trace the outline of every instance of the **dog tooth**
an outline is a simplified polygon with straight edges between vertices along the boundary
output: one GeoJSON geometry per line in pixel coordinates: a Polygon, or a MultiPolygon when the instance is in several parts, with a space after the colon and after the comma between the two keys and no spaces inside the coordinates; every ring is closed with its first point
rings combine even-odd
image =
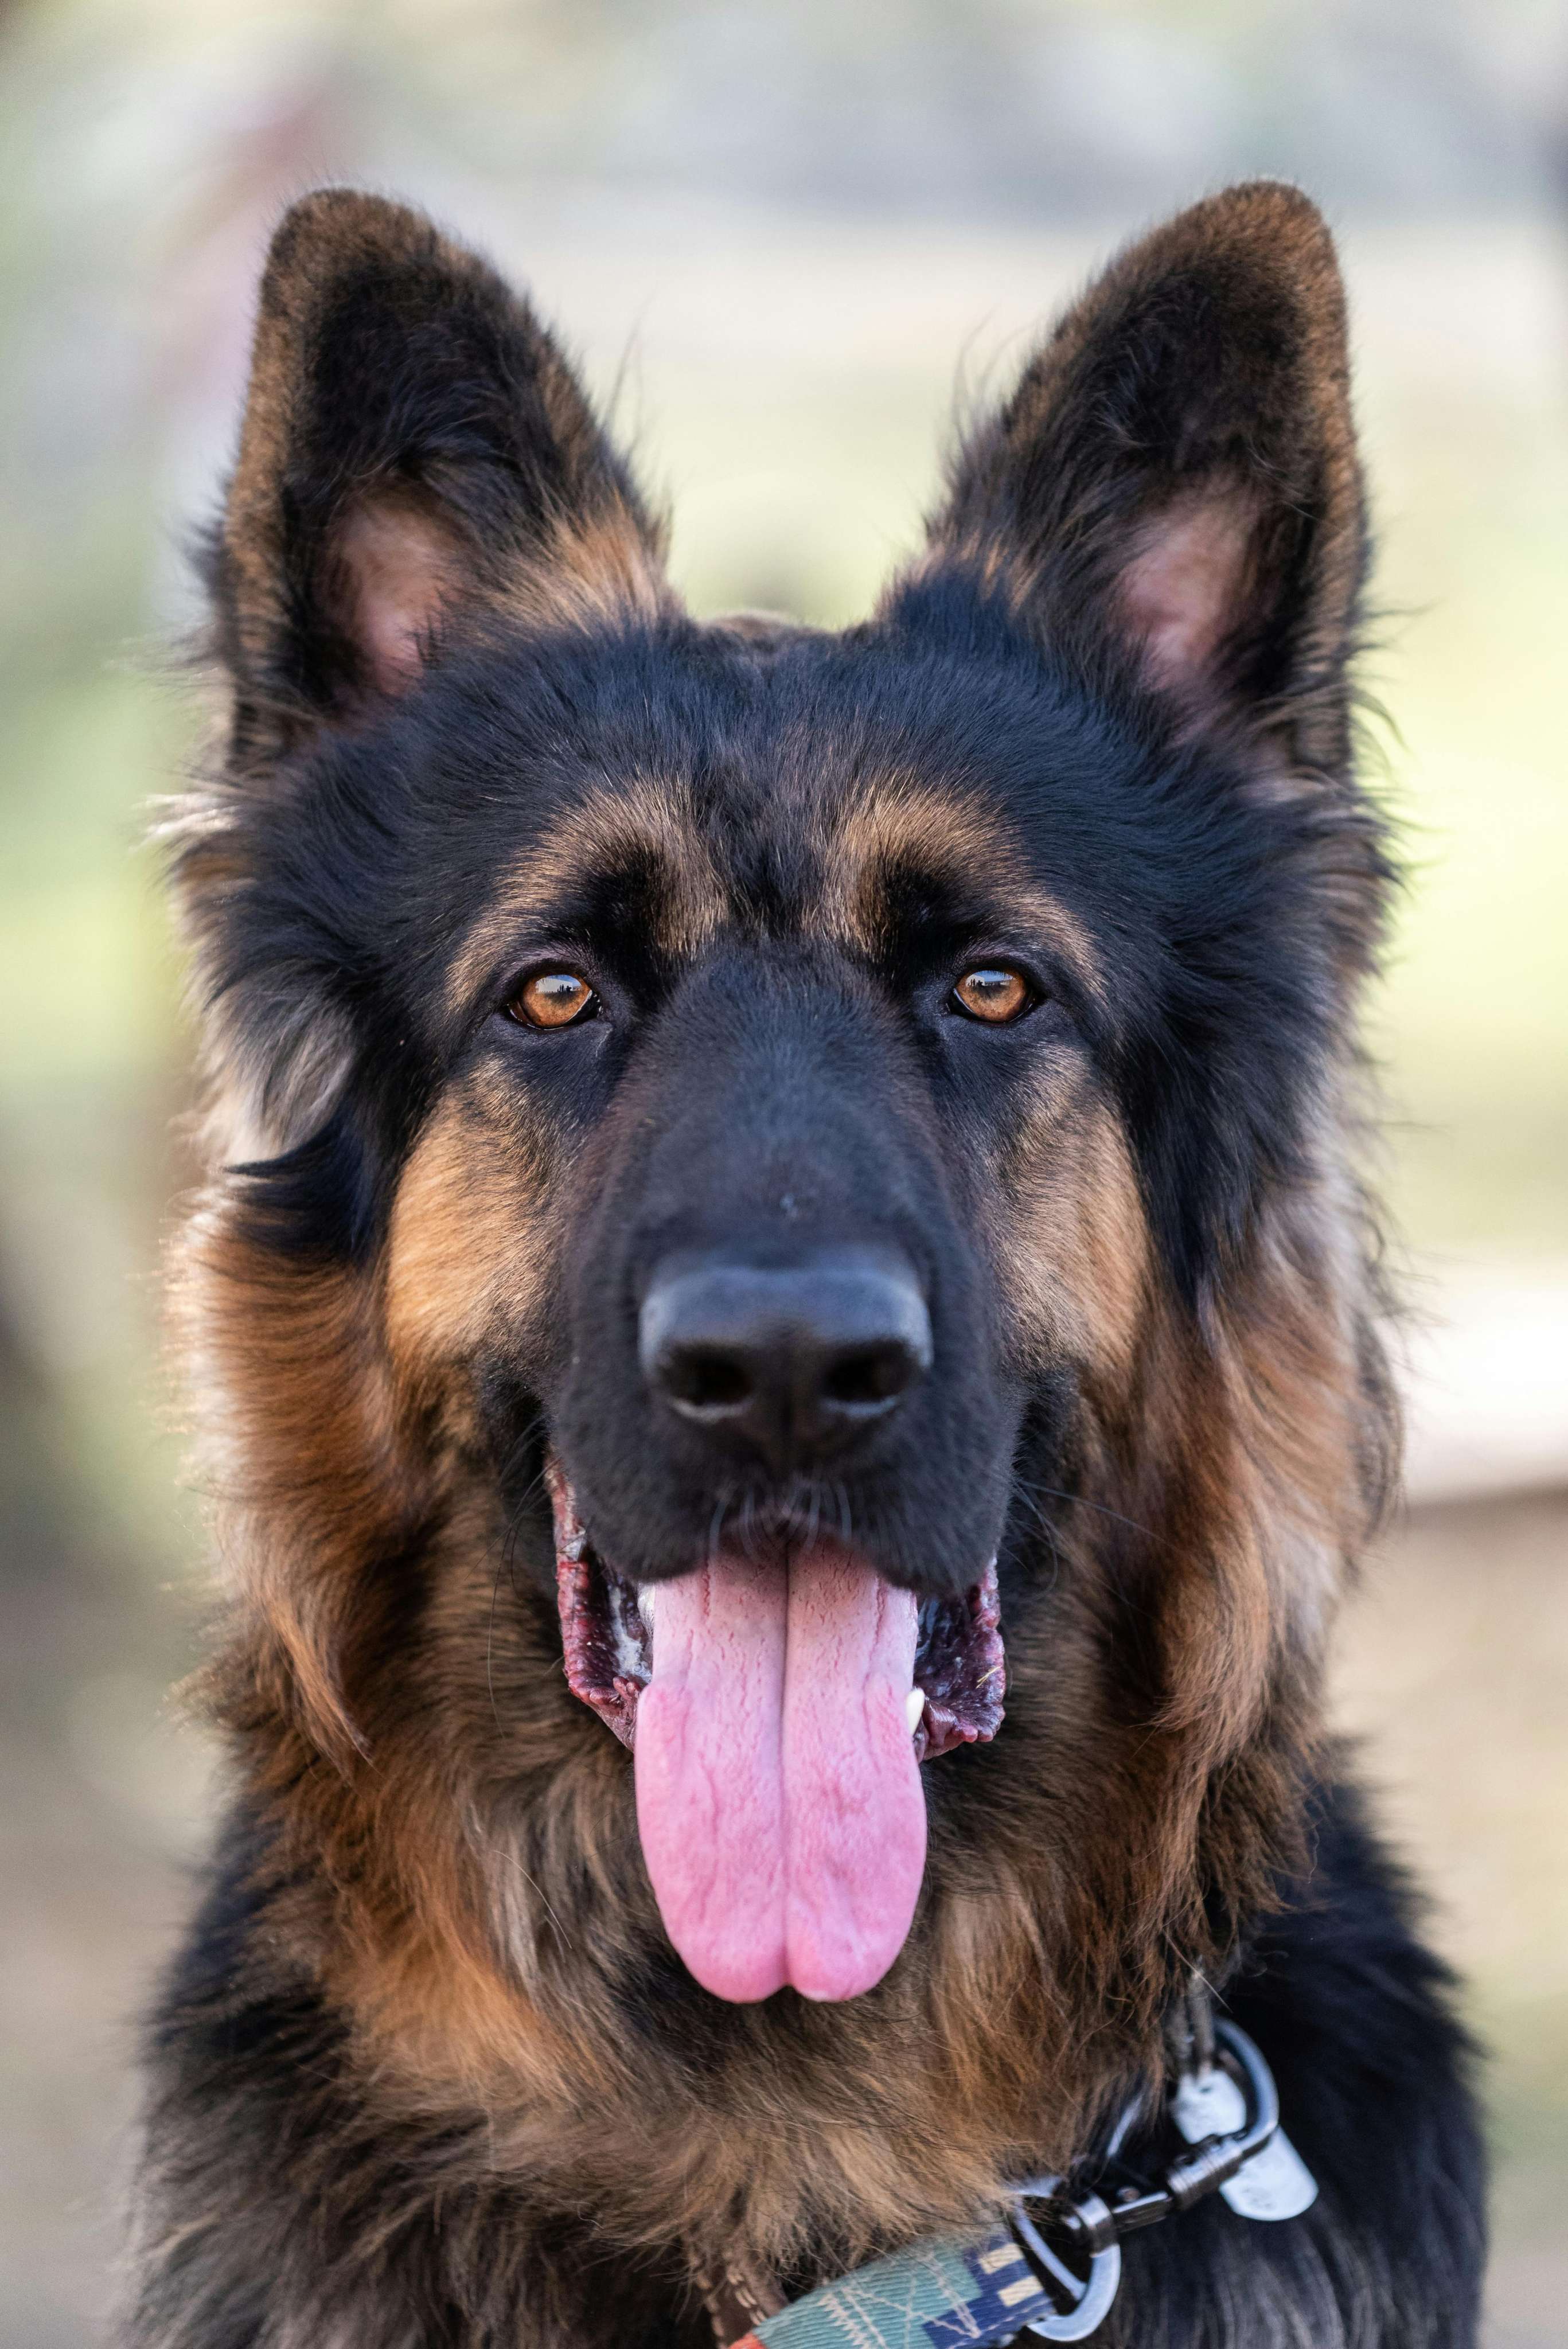
{"type": "Polygon", "coordinates": [[[923,1713],[925,1702],[924,1692],[918,1688],[912,1688],[906,1699],[905,1711],[909,1732],[912,1736],[919,1729],[923,1713]]]}

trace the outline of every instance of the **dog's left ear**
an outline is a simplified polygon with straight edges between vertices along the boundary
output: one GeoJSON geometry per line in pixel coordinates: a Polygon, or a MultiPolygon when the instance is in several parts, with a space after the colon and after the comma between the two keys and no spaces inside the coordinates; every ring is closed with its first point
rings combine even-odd
{"type": "Polygon", "coordinates": [[[546,622],[626,605],[656,607],[663,595],[660,535],[552,336],[529,307],[481,258],[445,238],[419,212],[349,189],[325,189],[296,202],[277,227],[264,273],[241,447],[211,560],[219,647],[234,685],[234,753],[241,767],[263,766],[325,724],[350,719],[406,690],[447,639],[497,608],[546,622]]]}
{"type": "Polygon", "coordinates": [[[1044,636],[1092,659],[1108,634],[1131,656],[1144,681],[1174,699],[1196,725],[1216,724],[1273,745],[1293,764],[1338,773],[1348,761],[1347,661],[1366,559],[1363,504],[1348,395],[1345,303],[1333,243],[1319,212],[1299,191],[1277,182],[1241,185],[1192,208],[1123,254],[1071,311],[1026,367],[1014,395],[962,450],[948,504],[931,530],[936,563],[958,561],[1010,595],[1044,636]]]}

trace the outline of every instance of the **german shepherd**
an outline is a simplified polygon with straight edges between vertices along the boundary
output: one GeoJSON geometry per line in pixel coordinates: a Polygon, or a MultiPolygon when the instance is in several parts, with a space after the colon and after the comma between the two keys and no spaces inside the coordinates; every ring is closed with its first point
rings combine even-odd
{"type": "Polygon", "coordinates": [[[1371,1221],[1355,1167],[1364,1112],[1354,1021],[1393,883],[1384,826],[1355,774],[1352,682],[1367,547],[1334,247],[1304,196],[1261,182],[1200,202],[1114,260],[960,447],[926,543],[866,623],[834,634],[758,615],[694,621],[664,578],[661,532],[545,327],[484,263],[396,204],[329,189],[287,213],[266,262],[241,448],[206,557],[228,715],[223,753],[168,827],[203,1019],[210,1185],[185,1224],[174,1286],[233,1606],[202,1685],[232,1757],[233,1798],[203,1902],[155,2013],[131,2343],[152,2349],[711,2349],[862,2263],[999,2210],[1012,2182],[1083,2164],[1140,2083],[1157,2127],[1168,2019],[1197,1976],[1265,2053],[1318,2199],[1275,2226],[1209,2201],[1130,2243],[1106,2349],[1456,2349],[1473,2341],[1484,2225],[1477,2127],[1449,1984],[1322,1729],[1324,1638],[1397,1468],[1371,1221]]]}

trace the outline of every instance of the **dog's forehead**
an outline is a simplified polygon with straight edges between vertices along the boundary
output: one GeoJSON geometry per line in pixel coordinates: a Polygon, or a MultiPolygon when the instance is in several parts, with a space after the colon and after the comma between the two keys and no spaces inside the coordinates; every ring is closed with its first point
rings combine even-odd
{"type": "Polygon", "coordinates": [[[939,904],[975,931],[1038,939],[1074,963],[1093,989],[1097,958],[1089,932],[1040,865],[1016,812],[971,754],[935,728],[918,737],[896,711],[890,722],[782,695],[685,709],[681,725],[650,719],[644,733],[619,722],[598,740],[586,740],[545,795],[531,800],[526,833],[498,849],[482,903],[464,909],[462,942],[450,970],[453,1006],[483,984],[519,950],[631,929],[639,948],[670,964],[694,958],[723,934],[804,936],[866,955],[879,952],[914,908],[939,904]]]}
{"type": "Polygon", "coordinates": [[[452,970],[454,999],[463,998],[516,953],[554,939],[606,943],[604,930],[630,926],[639,950],[672,965],[695,958],[722,936],[800,936],[875,957],[918,907],[940,903],[972,930],[1040,941],[1073,962],[1092,985],[1097,958],[1086,927],[1033,872],[1008,812],[969,779],[857,761],[852,772],[826,754],[793,769],[781,761],[763,790],[748,775],[725,779],[679,771],[607,776],[561,800],[539,832],[502,862],[485,902],[472,917],[452,970]]]}

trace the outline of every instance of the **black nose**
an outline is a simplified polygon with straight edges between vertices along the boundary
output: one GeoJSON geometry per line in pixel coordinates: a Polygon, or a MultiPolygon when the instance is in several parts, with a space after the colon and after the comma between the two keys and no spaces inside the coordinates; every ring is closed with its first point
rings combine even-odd
{"type": "Polygon", "coordinates": [[[683,1418],[747,1442],[781,1472],[806,1466],[890,1414],[931,1366],[932,1346],[929,1311],[911,1268],[889,1251],[848,1247],[822,1252],[787,1268],[760,1267],[731,1258],[683,1255],[658,1268],[640,1310],[639,1354],[644,1374],[656,1393],[683,1418]]]}

